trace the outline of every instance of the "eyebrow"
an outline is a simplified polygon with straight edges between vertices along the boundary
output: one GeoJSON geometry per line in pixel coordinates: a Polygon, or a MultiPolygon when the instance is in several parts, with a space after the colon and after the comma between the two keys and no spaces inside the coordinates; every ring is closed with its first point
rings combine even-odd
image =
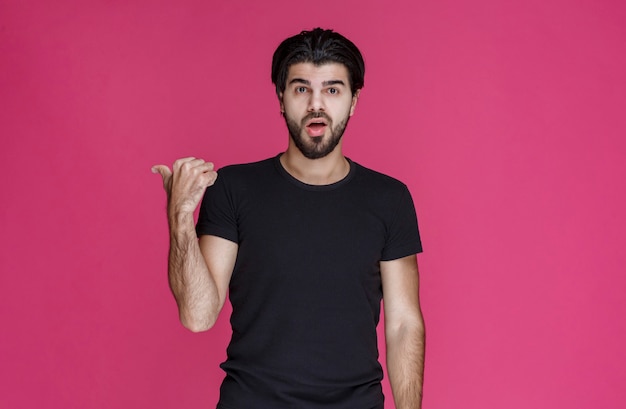
{"type": "MultiPolygon", "coordinates": [[[[345,84],[343,80],[326,80],[328,81],[323,81],[322,84],[323,86],[340,85],[344,85],[345,87],[345,84]]],[[[311,86],[311,81],[300,78],[293,78],[289,83],[289,85],[296,83],[301,84],[307,85],[311,86]]]]}

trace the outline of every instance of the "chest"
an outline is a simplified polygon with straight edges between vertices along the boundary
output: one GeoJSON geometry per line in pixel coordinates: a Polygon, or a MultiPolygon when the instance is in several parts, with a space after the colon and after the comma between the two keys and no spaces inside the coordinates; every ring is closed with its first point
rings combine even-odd
{"type": "Polygon", "coordinates": [[[386,221],[362,196],[349,191],[314,192],[291,190],[275,191],[253,194],[238,207],[237,216],[240,250],[245,250],[249,245],[260,251],[267,257],[276,254],[288,254],[305,259],[322,255],[343,255],[348,258],[358,257],[367,259],[368,263],[377,262],[384,246],[387,232],[386,221]]]}

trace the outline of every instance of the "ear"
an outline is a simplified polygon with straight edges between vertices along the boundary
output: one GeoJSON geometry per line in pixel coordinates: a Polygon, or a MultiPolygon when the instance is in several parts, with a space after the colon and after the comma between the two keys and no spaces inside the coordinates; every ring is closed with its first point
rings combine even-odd
{"type": "Polygon", "coordinates": [[[361,89],[358,89],[355,93],[352,98],[351,104],[350,111],[349,115],[351,116],[354,114],[355,108],[357,104],[361,89]]]}
{"type": "Polygon", "coordinates": [[[282,92],[281,92],[277,94],[278,96],[280,107],[281,116],[282,115],[284,115],[285,111],[284,103],[283,101],[283,97],[284,93],[282,92]]]}

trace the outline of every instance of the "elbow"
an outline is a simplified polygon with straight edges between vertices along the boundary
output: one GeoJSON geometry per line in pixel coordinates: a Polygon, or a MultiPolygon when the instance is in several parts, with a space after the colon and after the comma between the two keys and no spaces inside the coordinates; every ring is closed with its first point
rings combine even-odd
{"type": "Polygon", "coordinates": [[[386,337],[389,339],[403,340],[404,339],[414,339],[423,342],[425,335],[425,326],[423,318],[420,314],[410,319],[400,320],[393,323],[385,324],[386,337]]]}
{"type": "Polygon", "coordinates": [[[201,318],[184,316],[181,313],[180,321],[183,326],[190,331],[194,333],[198,333],[207,331],[211,329],[215,325],[217,317],[213,317],[205,316],[201,318]]]}
{"type": "Polygon", "coordinates": [[[180,321],[183,326],[190,331],[196,333],[210,330],[215,324],[220,313],[223,303],[219,304],[216,302],[205,301],[201,302],[191,302],[187,299],[175,298],[177,303],[180,321]]]}
{"type": "Polygon", "coordinates": [[[182,324],[185,328],[194,333],[198,333],[207,331],[212,327],[211,325],[207,325],[200,323],[194,323],[182,322],[182,324]]]}

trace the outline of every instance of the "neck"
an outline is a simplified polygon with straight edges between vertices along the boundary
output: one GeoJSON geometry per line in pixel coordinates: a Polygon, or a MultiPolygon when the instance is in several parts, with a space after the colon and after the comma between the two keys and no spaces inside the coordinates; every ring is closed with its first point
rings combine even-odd
{"type": "Polygon", "coordinates": [[[335,150],[325,157],[317,159],[308,159],[295,147],[290,145],[287,150],[280,158],[281,163],[284,169],[292,176],[302,182],[311,185],[327,185],[338,182],[347,176],[350,170],[350,166],[346,158],[342,154],[340,145],[337,146],[335,150]]]}

